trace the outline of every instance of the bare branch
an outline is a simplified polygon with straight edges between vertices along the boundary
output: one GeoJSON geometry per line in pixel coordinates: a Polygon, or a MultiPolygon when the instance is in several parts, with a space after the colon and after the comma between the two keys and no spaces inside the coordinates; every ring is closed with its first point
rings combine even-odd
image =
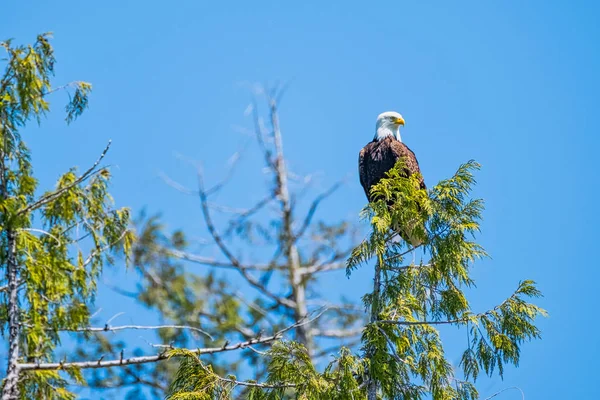
{"type": "Polygon", "coordinates": [[[316,265],[308,267],[302,269],[302,275],[314,275],[315,273],[324,272],[342,269],[345,269],[346,267],[345,263],[341,262],[336,263],[329,263],[316,265]]]}
{"type": "Polygon", "coordinates": [[[321,201],[322,201],[332,194],[342,185],[343,181],[339,181],[333,185],[327,190],[316,197],[313,201],[302,225],[298,232],[294,236],[294,241],[296,241],[302,237],[307,229],[310,225],[312,221],[314,215],[321,201]]]}
{"type": "MultiPolygon", "coordinates": [[[[289,192],[288,181],[288,172],[283,150],[283,144],[276,99],[276,89],[266,96],[269,106],[269,113],[273,136],[274,143],[276,154],[273,166],[273,171],[275,176],[277,197],[279,201],[281,210],[281,243],[279,251],[282,250],[286,258],[288,264],[289,280],[292,290],[292,295],[295,305],[294,311],[296,320],[308,314],[306,299],[306,287],[304,277],[301,272],[301,266],[300,255],[296,243],[296,239],[292,226],[294,218],[293,211],[292,199],[289,192]]],[[[312,353],[313,345],[308,328],[298,328],[298,341],[306,347],[308,354],[312,353]]]]}
{"type": "Polygon", "coordinates": [[[241,155],[247,146],[247,143],[242,149],[236,152],[230,157],[229,164],[230,164],[225,178],[215,185],[209,189],[205,190],[205,194],[207,197],[217,192],[232,178],[235,168],[237,164],[241,158],[241,155]]]}
{"type": "Polygon", "coordinates": [[[51,94],[67,88],[76,87],[80,84],[85,82],[77,81],[73,81],[68,83],[61,86],[56,87],[46,92],[41,95],[42,98],[51,94]]]}
{"type": "Polygon", "coordinates": [[[261,200],[252,207],[239,215],[237,219],[230,221],[229,225],[225,231],[224,234],[225,237],[229,236],[233,230],[244,222],[247,218],[261,210],[264,207],[274,200],[276,196],[274,194],[270,194],[261,200]]]}
{"type": "Polygon", "coordinates": [[[511,387],[507,388],[506,388],[497,392],[490,396],[485,398],[484,400],[488,400],[493,398],[497,396],[506,391],[513,389],[518,390],[521,394],[522,400],[525,400],[525,395],[522,389],[516,386],[511,387]]]}
{"type": "Polygon", "coordinates": [[[216,244],[224,255],[246,280],[250,285],[257,289],[266,296],[272,299],[281,305],[290,308],[295,308],[295,302],[285,298],[276,295],[272,293],[258,280],[249,274],[247,270],[231,252],[225,244],[216,229],[211,217],[207,202],[207,195],[204,190],[204,186],[202,174],[200,170],[198,170],[199,195],[203,214],[208,230],[216,244]]]}
{"type": "Polygon", "coordinates": [[[175,181],[163,172],[159,172],[158,174],[161,179],[168,185],[177,190],[185,194],[190,195],[197,195],[197,191],[188,188],[175,181]]]}
{"type": "Polygon", "coordinates": [[[111,284],[104,280],[103,284],[115,292],[126,297],[132,298],[137,300],[139,296],[139,292],[133,292],[122,289],[120,286],[114,285],[111,284]]]}
{"type": "MultiPolygon", "coordinates": [[[[170,249],[165,249],[169,255],[173,256],[180,259],[208,266],[232,269],[238,269],[241,267],[231,262],[220,261],[210,258],[204,257],[189,253],[178,250],[170,249]]],[[[249,264],[241,266],[243,269],[247,270],[268,271],[273,267],[263,264],[249,264]]]]}
{"type": "Polygon", "coordinates": [[[126,313],[124,312],[120,312],[116,314],[111,317],[106,323],[107,324],[109,324],[114,320],[120,316],[124,315],[126,313]]]}
{"type": "MultiPolygon", "coordinates": [[[[7,292],[9,288],[9,285],[3,285],[5,286],[0,286],[0,293],[7,292]]],[[[25,285],[25,280],[18,280],[17,283],[17,287],[21,287],[24,283],[25,285]]]]}
{"type": "Polygon", "coordinates": [[[47,194],[41,197],[40,199],[18,211],[17,215],[21,215],[25,213],[33,211],[50,202],[61,196],[63,194],[95,174],[103,170],[95,170],[107,153],[110,147],[112,141],[110,139],[107,145],[95,163],[78,178],[72,183],[63,188],[47,194]]]}
{"type": "Polygon", "coordinates": [[[318,337],[337,338],[344,338],[356,336],[362,334],[364,327],[360,326],[361,327],[357,327],[349,329],[329,329],[325,330],[315,329],[311,330],[311,334],[318,337]]]}
{"type": "MultiPolygon", "coordinates": [[[[19,364],[20,370],[58,370],[72,368],[86,369],[91,368],[105,368],[128,365],[150,363],[165,360],[169,358],[167,351],[154,355],[119,359],[90,361],[70,362],[46,363],[29,363],[19,364]]],[[[198,355],[205,354],[211,354],[230,351],[234,350],[243,349],[250,345],[268,343],[278,339],[280,337],[271,336],[266,338],[249,340],[245,342],[241,342],[231,346],[197,349],[186,349],[198,355]]]]}
{"type": "Polygon", "coordinates": [[[302,269],[302,274],[307,275],[312,275],[321,272],[331,271],[346,268],[345,259],[353,252],[353,248],[340,252],[337,252],[328,260],[302,269]]]}
{"type": "Polygon", "coordinates": [[[275,326],[277,322],[273,320],[269,314],[269,312],[256,304],[256,303],[246,300],[240,292],[238,292],[233,296],[235,297],[248,307],[254,310],[263,316],[271,325],[271,326],[275,326]]]}
{"type": "MultiPolygon", "coordinates": [[[[23,371],[30,370],[62,370],[72,368],[84,369],[97,368],[106,368],[148,363],[156,362],[168,359],[170,355],[167,350],[155,355],[143,356],[126,358],[122,357],[118,359],[106,360],[101,359],[92,361],[45,363],[23,363],[18,365],[19,370],[23,371]]],[[[277,332],[270,336],[252,339],[232,345],[226,346],[208,348],[192,349],[186,349],[186,351],[197,355],[208,354],[212,354],[232,351],[240,349],[244,349],[250,346],[258,344],[267,344],[275,341],[279,339],[287,332],[291,330],[307,324],[319,318],[328,309],[324,309],[311,319],[306,318],[277,332]]]]}
{"type": "Polygon", "coordinates": [[[123,330],[149,330],[172,329],[179,329],[188,330],[200,333],[206,336],[212,340],[215,340],[209,333],[199,328],[194,327],[185,325],[158,325],[154,326],[132,325],[115,326],[111,326],[107,323],[104,327],[88,327],[67,329],[63,329],[60,331],[75,332],[113,332],[123,330]]]}
{"type": "Polygon", "coordinates": [[[258,107],[254,98],[252,104],[252,112],[256,138],[259,145],[260,149],[264,156],[267,167],[275,171],[275,163],[272,158],[272,153],[266,146],[264,140],[264,130],[260,122],[260,119],[258,115],[258,107]]]}

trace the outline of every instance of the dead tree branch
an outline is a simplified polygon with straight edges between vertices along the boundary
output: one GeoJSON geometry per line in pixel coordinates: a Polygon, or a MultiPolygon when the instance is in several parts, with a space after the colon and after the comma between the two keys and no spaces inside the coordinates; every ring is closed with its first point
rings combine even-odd
{"type": "MultiPolygon", "coordinates": [[[[65,362],[47,363],[22,363],[18,364],[19,371],[36,370],[63,370],[73,368],[81,369],[102,368],[106,368],[130,365],[149,363],[165,360],[171,357],[169,351],[164,351],[155,355],[143,356],[126,358],[122,357],[118,359],[106,360],[100,359],[92,361],[65,362]]],[[[222,353],[246,348],[253,345],[260,344],[269,344],[279,339],[287,332],[307,324],[319,318],[327,310],[325,309],[312,318],[306,318],[277,332],[271,336],[256,338],[230,345],[218,347],[194,349],[184,349],[188,352],[198,355],[222,353]]]]}
{"type": "Polygon", "coordinates": [[[217,231],[212,219],[207,202],[207,195],[204,190],[204,186],[202,172],[198,169],[199,198],[200,197],[202,212],[209,232],[215,242],[223,254],[252,287],[256,288],[262,293],[276,302],[281,305],[292,309],[296,306],[295,302],[283,297],[277,295],[269,291],[260,281],[253,277],[228,248],[217,231]]]}
{"type": "Polygon", "coordinates": [[[213,341],[214,339],[209,333],[199,328],[194,327],[185,325],[157,325],[153,326],[135,325],[111,326],[107,323],[104,327],[87,327],[67,329],[63,329],[60,331],[71,332],[114,332],[124,330],[150,330],[173,329],[180,329],[187,330],[203,334],[213,341]]]}
{"type": "Polygon", "coordinates": [[[246,270],[267,271],[273,267],[265,264],[251,264],[237,265],[232,262],[219,261],[212,258],[205,257],[182,251],[178,250],[170,249],[165,249],[168,254],[179,259],[188,261],[203,265],[214,267],[238,270],[240,267],[246,270]]]}
{"type": "Polygon", "coordinates": [[[319,195],[314,199],[312,203],[301,227],[298,231],[294,236],[294,241],[296,241],[302,237],[310,225],[317,209],[321,201],[322,201],[328,197],[332,194],[344,183],[340,181],[331,186],[329,189],[319,195]]]}

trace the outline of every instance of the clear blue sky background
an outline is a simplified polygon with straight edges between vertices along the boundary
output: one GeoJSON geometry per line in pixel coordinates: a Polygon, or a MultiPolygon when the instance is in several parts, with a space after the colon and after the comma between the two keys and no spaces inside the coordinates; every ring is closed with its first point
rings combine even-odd
{"type": "MultiPolygon", "coordinates": [[[[484,381],[479,386],[483,396],[513,385],[523,388],[527,399],[594,398],[597,391],[597,297],[598,263],[595,256],[598,182],[598,95],[600,91],[599,2],[546,1],[376,2],[241,2],[64,1],[60,2],[11,2],[3,5],[0,38],[14,37],[20,42],[31,42],[38,32],[54,31],[57,56],[57,84],[80,78],[95,85],[89,111],[74,125],[65,127],[60,112],[27,133],[42,182],[48,185],[70,165],[88,166],[111,137],[114,141],[108,162],[116,165],[113,192],[118,204],[163,212],[170,228],[182,227],[193,234],[202,232],[196,201],[170,189],[156,176],[159,170],[193,185],[193,171],[173,156],[174,151],[203,161],[209,173],[219,176],[227,156],[245,139],[234,127],[251,125],[243,113],[251,96],[243,83],[294,79],[281,108],[285,143],[292,168],[299,173],[322,172],[322,187],[351,172],[350,183],[321,210],[322,218],[356,217],[365,200],[356,175],[357,152],[373,136],[375,115],[385,110],[400,110],[407,122],[402,137],[418,156],[429,184],[450,175],[460,163],[472,158],[483,164],[475,194],[487,200],[481,241],[493,258],[474,269],[478,287],[472,302],[481,309],[503,300],[522,278],[535,279],[546,296],[541,302],[551,316],[540,322],[544,339],[523,346],[521,367],[507,369],[505,380],[484,381]]],[[[352,279],[331,281],[340,292],[356,296],[366,291],[367,273],[352,279]]],[[[126,306],[104,287],[98,301],[108,315],[126,306]]],[[[500,399],[520,399],[518,392],[505,392],[500,399]]],[[[249,186],[240,184],[237,197],[248,195],[249,186]]],[[[114,275],[133,284],[134,274],[114,275]]],[[[54,109],[59,112],[65,99],[57,96],[54,109]]],[[[130,311],[129,321],[143,316],[130,311]]]]}

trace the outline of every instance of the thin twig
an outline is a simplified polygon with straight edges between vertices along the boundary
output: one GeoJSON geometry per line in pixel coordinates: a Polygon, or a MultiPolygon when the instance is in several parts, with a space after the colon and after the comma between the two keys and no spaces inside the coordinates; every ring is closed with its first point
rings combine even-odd
{"type": "Polygon", "coordinates": [[[240,273],[250,285],[262,292],[265,296],[269,297],[281,305],[290,308],[295,308],[295,302],[283,297],[278,296],[271,292],[258,280],[249,274],[247,270],[233,254],[224,243],[213,222],[207,203],[207,196],[204,187],[202,172],[198,170],[199,195],[203,214],[207,227],[213,239],[223,254],[240,273]]]}
{"type": "Polygon", "coordinates": [[[75,181],[68,185],[51,193],[45,195],[33,203],[25,207],[17,212],[17,215],[21,215],[35,210],[61,196],[61,195],[87,179],[94,174],[99,172],[103,170],[96,171],[97,166],[98,166],[107,153],[110,147],[112,141],[110,139],[107,145],[95,163],[78,178],[75,181]]]}
{"type": "Polygon", "coordinates": [[[249,143],[246,143],[242,148],[242,149],[236,152],[230,157],[229,166],[227,173],[224,179],[219,182],[209,189],[205,190],[205,195],[208,196],[217,192],[233,177],[234,170],[242,155],[249,143]]]}
{"type": "Polygon", "coordinates": [[[226,237],[230,235],[232,231],[252,215],[256,213],[271,202],[275,198],[275,194],[270,194],[261,200],[252,207],[239,215],[239,217],[230,221],[229,226],[225,230],[223,235],[226,237]]]}
{"type": "Polygon", "coordinates": [[[507,388],[506,388],[497,392],[490,396],[484,399],[487,400],[491,399],[493,398],[504,392],[509,390],[514,389],[518,390],[521,394],[522,400],[525,400],[525,395],[522,389],[516,386],[511,387],[507,388]]]}
{"type": "Polygon", "coordinates": [[[322,201],[332,194],[342,185],[343,181],[339,181],[333,185],[327,190],[319,195],[314,199],[312,203],[301,227],[298,231],[294,236],[294,241],[296,241],[302,237],[307,229],[310,225],[317,209],[321,201],[322,201]]]}
{"type": "Polygon", "coordinates": [[[265,134],[262,128],[258,114],[258,107],[255,99],[253,99],[252,104],[252,111],[253,119],[257,141],[265,159],[266,166],[274,171],[275,167],[275,163],[272,158],[272,154],[270,150],[266,146],[263,135],[265,134]]]}
{"type": "Polygon", "coordinates": [[[356,327],[351,329],[330,329],[326,330],[314,329],[310,332],[314,336],[320,337],[335,338],[344,338],[351,337],[359,335],[364,331],[364,327],[356,327]]]}
{"type": "Polygon", "coordinates": [[[42,98],[58,91],[71,87],[76,86],[81,83],[83,83],[80,81],[74,81],[70,82],[61,86],[56,87],[48,91],[41,94],[41,96],[42,98]]]}
{"type": "Polygon", "coordinates": [[[158,325],[154,326],[134,325],[111,326],[107,323],[104,327],[88,327],[65,329],[61,329],[62,331],[77,332],[112,332],[131,329],[132,330],[149,330],[172,329],[179,329],[188,330],[200,333],[206,336],[212,340],[215,340],[209,333],[199,328],[194,327],[185,325],[158,325]]]}
{"type": "MultiPolygon", "coordinates": [[[[8,284],[0,287],[0,293],[7,292],[9,288],[8,284]]],[[[17,283],[17,287],[21,287],[24,283],[25,285],[25,280],[18,280],[17,283]]]]}
{"type": "MultiPolygon", "coordinates": [[[[218,261],[212,258],[209,258],[178,250],[172,249],[165,249],[169,255],[173,256],[180,259],[204,265],[215,267],[234,269],[241,268],[231,262],[218,261]]],[[[248,264],[241,267],[247,270],[267,271],[273,268],[269,265],[261,264],[248,264]]]]}
{"type": "Polygon", "coordinates": [[[159,172],[158,174],[161,179],[168,185],[181,192],[188,195],[197,195],[197,191],[188,188],[175,181],[163,172],[159,172]]]}

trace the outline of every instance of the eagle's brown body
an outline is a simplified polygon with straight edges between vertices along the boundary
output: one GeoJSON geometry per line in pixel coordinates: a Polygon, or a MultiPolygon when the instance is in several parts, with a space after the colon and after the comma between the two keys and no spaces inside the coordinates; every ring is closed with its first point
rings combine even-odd
{"type": "MultiPolygon", "coordinates": [[[[385,175],[396,163],[400,158],[404,158],[405,166],[404,172],[407,177],[420,172],[419,164],[413,152],[403,143],[392,136],[388,136],[380,140],[375,140],[367,144],[359,153],[359,171],[360,181],[369,202],[373,201],[370,191],[371,187],[379,182],[385,175]]],[[[413,220],[404,222],[404,226],[395,225],[391,228],[398,232],[400,236],[414,247],[417,247],[423,243],[423,239],[414,234],[415,226],[421,223],[417,220],[413,220]]],[[[426,188],[423,178],[420,176],[420,189],[426,188]]],[[[392,203],[388,203],[390,207],[394,205],[392,203]]],[[[418,203],[416,208],[420,209],[418,203]]]]}
{"type": "MultiPolygon", "coordinates": [[[[405,172],[407,177],[416,173],[420,173],[419,165],[414,153],[403,143],[392,136],[389,136],[379,141],[375,140],[367,144],[359,153],[359,172],[360,182],[364,190],[368,200],[372,201],[370,190],[372,186],[379,182],[379,180],[385,177],[385,173],[391,169],[400,158],[404,157],[406,167],[405,172]]],[[[420,184],[422,190],[426,188],[423,178],[420,176],[420,184]]]]}

